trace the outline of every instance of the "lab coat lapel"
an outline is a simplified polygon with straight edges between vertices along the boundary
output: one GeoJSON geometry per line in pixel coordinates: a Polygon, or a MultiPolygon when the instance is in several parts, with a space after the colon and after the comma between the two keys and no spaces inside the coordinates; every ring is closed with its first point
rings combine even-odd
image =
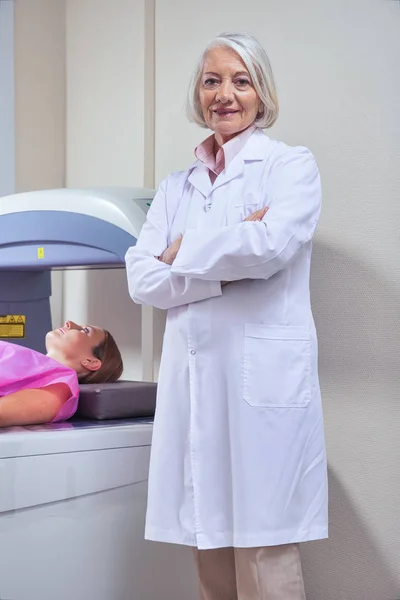
{"type": "Polygon", "coordinates": [[[256,129],[247,142],[244,147],[236,156],[228,166],[215,181],[213,190],[226,184],[232,180],[240,176],[244,170],[246,162],[260,161],[266,158],[268,154],[268,148],[271,142],[269,138],[265,135],[261,129],[256,129]]]}
{"type": "Polygon", "coordinates": [[[240,176],[244,170],[245,164],[240,152],[232,161],[228,166],[217,178],[214,184],[213,191],[226,184],[230,181],[240,176]]]}
{"type": "Polygon", "coordinates": [[[271,140],[264,133],[261,129],[257,128],[248,140],[245,146],[236,156],[228,166],[217,178],[213,186],[207,168],[200,160],[196,160],[190,168],[191,171],[189,175],[188,180],[204,197],[208,197],[211,192],[240,176],[244,170],[245,162],[261,161],[267,158],[271,144],[271,140]]]}
{"type": "Polygon", "coordinates": [[[188,180],[205,198],[211,193],[212,185],[207,167],[200,161],[198,160],[191,166],[191,171],[189,175],[188,180]]]}

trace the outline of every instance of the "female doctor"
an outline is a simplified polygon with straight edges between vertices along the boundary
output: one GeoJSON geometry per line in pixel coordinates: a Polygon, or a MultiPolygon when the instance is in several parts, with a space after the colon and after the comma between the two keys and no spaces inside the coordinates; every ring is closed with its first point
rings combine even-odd
{"type": "Polygon", "coordinates": [[[168,310],[160,374],[150,470],[146,539],[194,546],[202,600],[304,600],[305,596],[298,543],[327,537],[327,474],[321,403],[317,369],[317,338],[310,305],[309,278],[312,239],[320,213],[321,197],[319,173],[313,156],[305,147],[291,147],[267,137],[262,130],[271,126],[278,116],[278,104],[268,56],[257,41],[246,34],[222,34],[208,44],[195,71],[188,95],[189,119],[215,132],[195,149],[196,160],[187,171],[173,173],[161,183],[136,246],[128,250],[126,258],[130,295],[135,302],[168,310]]]}

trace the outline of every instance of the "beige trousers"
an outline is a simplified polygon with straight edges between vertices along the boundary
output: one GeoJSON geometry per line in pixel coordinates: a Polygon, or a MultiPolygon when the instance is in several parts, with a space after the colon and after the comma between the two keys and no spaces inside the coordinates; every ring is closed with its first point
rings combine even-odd
{"type": "Polygon", "coordinates": [[[209,550],[201,550],[195,549],[195,558],[199,579],[201,596],[201,600],[306,600],[298,544],[287,545],[256,548],[225,548],[209,550]]]}

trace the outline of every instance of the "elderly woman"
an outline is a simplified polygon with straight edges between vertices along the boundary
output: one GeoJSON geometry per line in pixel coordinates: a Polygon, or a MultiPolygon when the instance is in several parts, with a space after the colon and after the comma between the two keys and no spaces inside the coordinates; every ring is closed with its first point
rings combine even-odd
{"type": "Polygon", "coordinates": [[[126,256],[130,294],[134,301],[168,310],[160,374],[151,461],[146,532],[147,539],[194,546],[203,600],[301,600],[305,598],[298,543],[327,537],[327,485],[324,434],[317,366],[317,338],[310,305],[309,279],[312,239],[320,213],[321,193],[318,169],[310,151],[303,147],[291,147],[267,137],[262,130],[271,126],[279,115],[271,66],[263,49],[253,37],[237,34],[222,34],[208,44],[195,71],[188,98],[189,119],[215,132],[194,150],[197,159],[187,171],[172,174],[161,183],[136,246],[126,256]]]}

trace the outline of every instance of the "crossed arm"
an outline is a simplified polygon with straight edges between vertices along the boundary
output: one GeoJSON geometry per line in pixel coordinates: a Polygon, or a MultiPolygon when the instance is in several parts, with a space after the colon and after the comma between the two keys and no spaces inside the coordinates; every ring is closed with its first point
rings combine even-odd
{"type": "Polygon", "coordinates": [[[232,282],[245,279],[267,279],[286,267],[304,244],[311,240],[319,217],[321,206],[321,193],[319,173],[312,154],[306,148],[294,148],[280,157],[268,177],[268,214],[261,217],[253,215],[246,222],[207,229],[188,229],[182,237],[170,244],[168,240],[169,224],[167,214],[168,178],[160,187],[153,201],[136,245],[127,251],[126,260],[129,290],[132,299],[137,303],[168,309],[222,295],[221,282],[232,282]]]}
{"type": "MultiPolygon", "coordinates": [[[[222,287],[228,282],[214,280],[203,280],[179,275],[172,273],[171,266],[177,255],[183,238],[181,237],[168,246],[167,241],[167,227],[163,205],[165,201],[163,183],[153,202],[146,222],[143,227],[136,246],[130,248],[125,257],[129,290],[131,298],[138,304],[146,304],[165,310],[222,295],[222,287]]],[[[249,216],[246,221],[261,221],[268,209],[267,207],[249,216]]]]}
{"type": "MultiPolygon", "coordinates": [[[[179,251],[183,238],[183,236],[181,236],[176,240],[163,252],[159,258],[160,261],[166,264],[172,265],[179,251]]],[[[268,207],[265,208],[256,211],[245,219],[244,218],[244,222],[252,222],[261,221],[268,211],[268,207]]],[[[222,282],[223,285],[229,282],[222,282]]]]}

